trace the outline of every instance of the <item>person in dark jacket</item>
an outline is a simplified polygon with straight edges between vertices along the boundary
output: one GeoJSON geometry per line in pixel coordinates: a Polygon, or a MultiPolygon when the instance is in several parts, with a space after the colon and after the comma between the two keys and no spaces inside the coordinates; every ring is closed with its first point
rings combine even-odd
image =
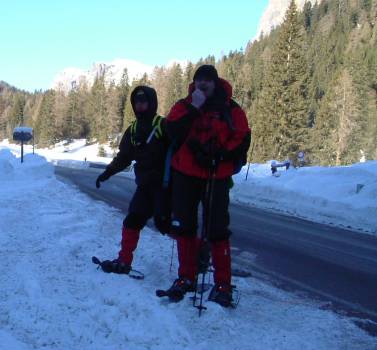
{"type": "Polygon", "coordinates": [[[136,119],[126,130],[121,140],[118,153],[102,174],[96,179],[96,187],[100,188],[101,183],[107,180],[112,176],[128,167],[135,160],[134,169],[137,188],[129,205],[128,214],[123,222],[121,246],[117,259],[104,261],[101,265],[104,271],[109,272],[129,274],[133,259],[133,255],[138,243],[140,232],[149,218],[154,217],[155,226],[163,233],[168,233],[171,218],[167,218],[164,204],[167,199],[162,185],[164,172],[166,152],[169,146],[169,140],[167,136],[165,118],[156,115],[158,104],[156,91],[152,88],[145,86],[137,86],[131,94],[131,102],[136,119]]]}
{"type": "Polygon", "coordinates": [[[232,98],[232,87],[226,80],[219,78],[215,67],[211,65],[203,65],[195,72],[188,96],[174,105],[167,117],[167,132],[178,148],[173,156],[171,164],[173,170],[172,187],[172,223],[171,232],[177,237],[178,259],[179,263],[178,278],[166,292],[172,301],[180,301],[187,291],[194,291],[198,264],[197,224],[198,206],[202,201],[204,223],[207,228],[204,239],[209,241],[211,251],[215,285],[210,294],[210,299],[226,307],[232,304],[231,267],[229,217],[228,207],[229,203],[229,187],[231,176],[239,171],[242,165],[246,163],[246,156],[250,143],[250,131],[245,113],[242,109],[232,98]]]}

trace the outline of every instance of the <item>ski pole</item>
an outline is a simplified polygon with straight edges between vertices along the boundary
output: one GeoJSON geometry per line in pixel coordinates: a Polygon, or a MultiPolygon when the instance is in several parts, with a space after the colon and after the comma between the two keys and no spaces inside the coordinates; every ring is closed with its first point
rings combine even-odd
{"type": "MultiPolygon", "coordinates": [[[[209,170],[209,178],[207,182],[206,187],[204,211],[204,217],[202,229],[202,240],[204,244],[207,244],[208,235],[211,223],[212,217],[212,213],[213,191],[215,179],[216,171],[216,166],[215,161],[213,158],[211,166],[209,170]]],[[[203,305],[203,296],[205,281],[205,277],[207,270],[204,270],[202,274],[201,291],[200,301],[197,307],[199,311],[199,318],[203,309],[207,309],[203,305]]],[[[194,299],[195,304],[196,299],[198,284],[196,284],[194,299]]],[[[198,274],[197,279],[198,281],[198,274]]]]}
{"type": "Polygon", "coordinates": [[[169,271],[171,274],[172,269],[173,259],[174,251],[175,243],[175,239],[172,239],[172,248],[171,255],[170,264],[169,271]]]}

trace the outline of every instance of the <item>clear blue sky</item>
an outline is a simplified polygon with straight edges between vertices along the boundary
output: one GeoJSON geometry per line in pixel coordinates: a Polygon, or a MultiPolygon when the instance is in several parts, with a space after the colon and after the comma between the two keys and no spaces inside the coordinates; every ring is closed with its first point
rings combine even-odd
{"type": "Polygon", "coordinates": [[[269,0],[233,0],[223,1],[187,0],[183,1],[123,0],[53,0],[46,1],[38,0],[0,0],[0,21],[2,29],[0,44],[0,79],[19,88],[29,90],[49,88],[56,73],[68,67],[76,67],[88,70],[94,62],[111,61],[117,58],[131,59],[151,65],[163,65],[172,59],[197,61],[201,57],[213,54],[218,58],[221,54],[245,47],[248,41],[255,36],[261,15],[267,6],[269,0]]]}

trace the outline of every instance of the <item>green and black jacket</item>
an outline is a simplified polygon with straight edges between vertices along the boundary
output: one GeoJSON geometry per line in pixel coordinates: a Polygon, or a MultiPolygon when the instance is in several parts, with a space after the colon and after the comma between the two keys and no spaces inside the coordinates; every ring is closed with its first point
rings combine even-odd
{"type": "Polygon", "coordinates": [[[164,172],[166,154],[169,146],[169,142],[166,131],[166,122],[164,118],[156,114],[157,108],[157,96],[155,90],[149,87],[143,86],[136,87],[131,95],[131,103],[134,108],[134,96],[139,89],[142,89],[148,98],[149,106],[148,111],[140,115],[136,114],[136,118],[124,133],[119,146],[119,151],[115,157],[106,169],[106,173],[109,177],[125,169],[135,160],[134,168],[136,179],[136,184],[143,186],[158,186],[162,184],[164,172]]]}

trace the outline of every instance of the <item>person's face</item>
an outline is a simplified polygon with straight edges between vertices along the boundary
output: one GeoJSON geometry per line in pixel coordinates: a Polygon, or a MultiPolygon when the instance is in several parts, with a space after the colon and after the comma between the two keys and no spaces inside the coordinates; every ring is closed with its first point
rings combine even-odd
{"type": "Polygon", "coordinates": [[[209,80],[205,78],[199,77],[194,81],[195,87],[195,88],[200,90],[204,93],[207,98],[213,95],[214,94],[215,86],[215,81],[213,80],[209,80]]]}
{"type": "Polygon", "coordinates": [[[136,100],[135,103],[135,112],[138,113],[142,113],[147,111],[149,106],[148,103],[148,101],[144,101],[136,100]]]}

